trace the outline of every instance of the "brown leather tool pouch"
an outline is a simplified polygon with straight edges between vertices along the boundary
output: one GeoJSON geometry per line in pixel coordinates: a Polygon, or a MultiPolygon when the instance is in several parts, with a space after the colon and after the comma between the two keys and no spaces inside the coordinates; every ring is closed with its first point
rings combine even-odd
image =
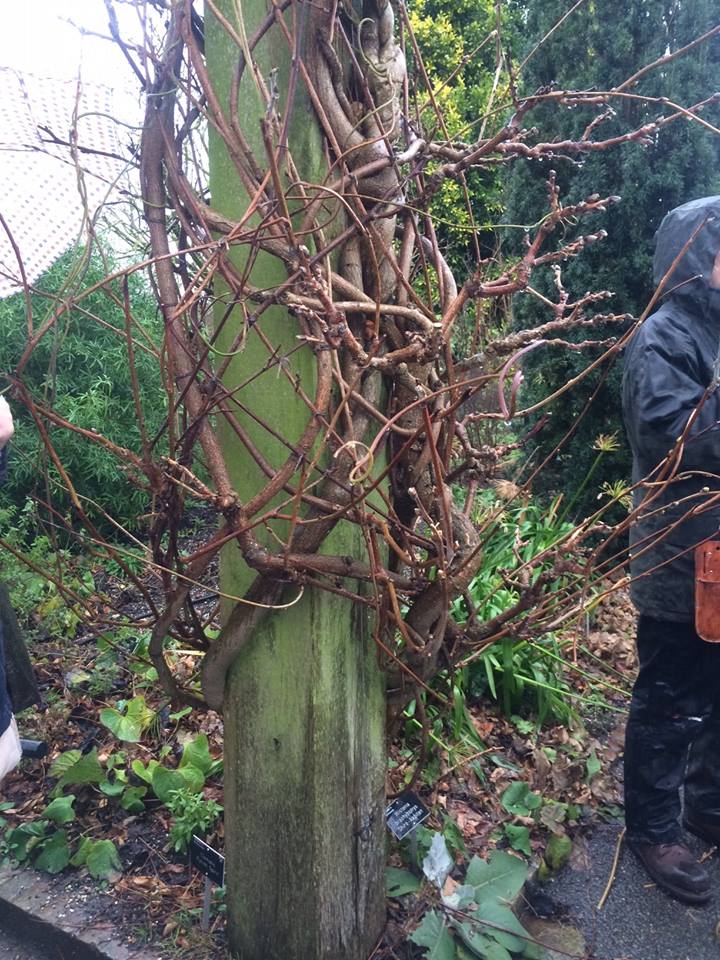
{"type": "Polygon", "coordinates": [[[698,635],[704,640],[710,642],[720,642],[720,541],[712,539],[695,548],[695,624],[698,635]]]}

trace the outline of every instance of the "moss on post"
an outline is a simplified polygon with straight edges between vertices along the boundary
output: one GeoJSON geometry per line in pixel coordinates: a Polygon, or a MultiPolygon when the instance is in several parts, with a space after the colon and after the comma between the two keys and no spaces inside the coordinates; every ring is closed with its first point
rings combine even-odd
{"type": "MultiPolygon", "coordinates": [[[[366,610],[334,595],[307,589],[299,604],[268,616],[232,668],[225,695],[225,826],[227,857],[227,902],[231,949],[243,960],[366,960],[384,924],[384,686],[366,610]]],[[[310,413],[277,365],[241,388],[237,395],[244,408],[258,414],[291,441],[299,437],[310,413]]],[[[322,140],[301,82],[296,89],[289,143],[295,160],[309,179],[322,168],[322,140]]],[[[313,396],[315,361],[310,349],[297,350],[296,323],[279,307],[262,314],[262,329],[272,343],[285,353],[306,394],[313,396]]],[[[210,160],[212,203],[224,216],[241,217],[248,199],[220,137],[211,133],[210,160]]],[[[226,108],[239,50],[208,9],[206,21],[207,65],[221,103],[226,108]]],[[[262,485],[259,469],[225,424],[222,440],[237,491],[245,501],[262,485]]],[[[284,36],[271,30],[254,55],[265,80],[275,68],[282,112],[291,56],[284,36]]],[[[259,123],[266,110],[246,69],[240,92],[240,118],[244,135],[258,157],[266,156],[259,123]]],[[[225,385],[234,390],[265,364],[270,354],[252,332],[226,374],[225,385]]],[[[240,408],[234,412],[267,462],[277,468],[285,459],[288,449],[240,408]]],[[[232,544],[226,548],[220,566],[224,592],[241,596],[253,576],[232,544]]],[[[267,14],[264,0],[222,1],[217,6],[238,31],[237,11],[241,8],[247,37],[267,14]]],[[[251,281],[258,288],[273,287],[286,277],[282,263],[261,252],[252,266],[251,281]]],[[[348,556],[361,553],[359,531],[340,524],[323,548],[348,556]]],[[[220,337],[220,349],[228,349],[245,319],[237,309],[220,337]]],[[[285,602],[297,595],[297,588],[287,588],[285,602]]]]}

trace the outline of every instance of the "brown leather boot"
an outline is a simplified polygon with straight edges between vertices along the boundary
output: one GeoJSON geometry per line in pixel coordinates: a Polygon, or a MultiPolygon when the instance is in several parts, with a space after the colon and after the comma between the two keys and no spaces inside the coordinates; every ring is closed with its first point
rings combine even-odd
{"type": "Polygon", "coordinates": [[[708,872],[697,860],[685,844],[679,842],[672,844],[654,844],[628,840],[628,845],[640,860],[648,873],[658,886],[675,899],[694,905],[706,904],[711,898],[711,882],[708,872]]]}
{"type": "Polygon", "coordinates": [[[683,826],[690,832],[709,843],[720,848],[720,823],[704,819],[702,815],[686,809],[683,820],[683,826]]]}

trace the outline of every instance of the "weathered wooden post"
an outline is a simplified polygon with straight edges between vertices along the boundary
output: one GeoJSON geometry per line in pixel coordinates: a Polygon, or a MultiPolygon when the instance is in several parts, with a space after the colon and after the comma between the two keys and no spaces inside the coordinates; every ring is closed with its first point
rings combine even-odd
{"type": "MultiPolygon", "coordinates": [[[[271,612],[233,665],[225,693],[225,819],[229,931],[232,951],[243,960],[366,960],[384,925],[384,687],[367,612],[341,597],[308,589],[300,601],[288,609],[271,612]]],[[[269,360],[269,349],[252,330],[230,365],[224,382],[241,404],[232,410],[269,465],[276,467],[287,457],[287,447],[252,417],[254,412],[291,442],[299,437],[311,412],[276,366],[246,383],[269,360]]],[[[206,10],[206,54],[209,73],[223,110],[229,110],[230,86],[241,50],[214,11],[240,36],[251,36],[268,13],[265,0],[218,0],[206,10]]],[[[325,168],[320,131],[300,73],[295,89],[289,140],[292,157],[308,180],[325,168]]],[[[262,333],[283,354],[306,395],[313,396],[315,357],[307,346],[298,351],[297,322],[280,306],[262,314],[262,333]]],[[[249,201],[222,137],[211,129],[210,168],[212,204],[221,214],[240,220],[249,201]]],[[[291,57],[286,37],[275,26],[253,52],[261,76],[279,92],[278,111],[284,116],[291,57]]],[[[268,480],[227,425],[222,425],[222,440],[235,485],[245,502],[268,480]]],[[[238,119],[244,136],[258,158],[266,156],[260,124],[268,111],[247,68],[240,87],[238,119]]],[[[232,544],[221,559],[221,579],[224,592],[240,597],[254,576],[232,544]]],[[[251,266],[250,282],[257,288],[272,288],[288,276],[283,263],[261,251],[251,266]]],[[[350,556],[360,553],[359,531],[341,523],[331,534],[322,550],[350,556]]],[[[220,349],[228,350],[245,319],[237,308],[218,340],[220,349]]],[[[313,19],[299,2],[295,11],[301,25],[300,53],[308,43],[313,19]]],[[[289,586],[282,601],[290,602],[299,590],[289,586]]]]}

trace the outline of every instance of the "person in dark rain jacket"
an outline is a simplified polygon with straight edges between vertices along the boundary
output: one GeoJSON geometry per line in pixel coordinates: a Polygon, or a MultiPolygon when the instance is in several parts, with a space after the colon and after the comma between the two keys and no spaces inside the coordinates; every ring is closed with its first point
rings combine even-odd
{"type": "Polygon", "coordinates": [[[633,454],[634,505],[639,515],[631,530],[631,595],[639,613],[637,633],[639,672],[633,691],[625,744],[625,808],[627,841],[654,880],[673,897],[692,904],[706,903],[711,895],[709,875],[684,843],[683,827],[714,845],[720,845],[720,644],[703,641],[695,631],[694,547],[709,539],[720,539],[720,308],[720,195],[691,201],[667,214],[656,234],[654,281],[662,285],[663,304],[642,323],[627,349],[623,382],[623,415],[633,454]],[[684,812],[681,824],[681,791],[684,787],[684,812]]]}

